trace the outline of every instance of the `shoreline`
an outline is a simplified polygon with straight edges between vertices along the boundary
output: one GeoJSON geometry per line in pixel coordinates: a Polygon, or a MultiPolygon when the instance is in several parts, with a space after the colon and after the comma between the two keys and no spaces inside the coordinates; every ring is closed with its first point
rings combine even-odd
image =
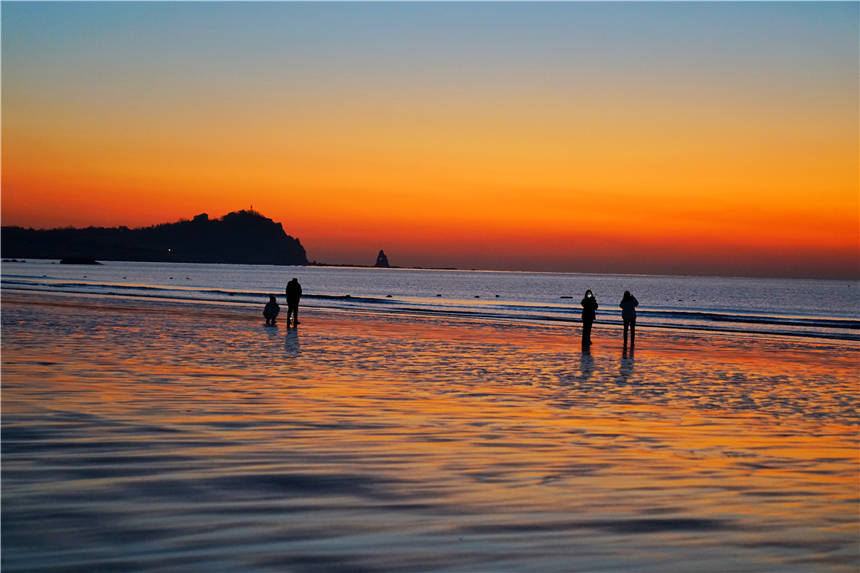
{"type": "MultiPolygon", "coordinates": [[[[433,267],[392,265],[388,267],[378,267],[374,265],[323,263],[312,261],[305,264],[294,264],[290,265],[259,263],[213,262],[215,263],[148,260],[96,259],[100,262],[119,263],[141,263],[186,265],[193,264],[268,266],[279,268],[315,268],[401,270],[491,273],[534,274],[582,276],[635,277],[652,278],[705,279],[709,278],[720,279],[780,280],[797,281],[817,281],[857,283],[860,279],[860,275],[852,276],[829,275],[825,276],[801,275],[716,274],[702,273],[685,274],[665,273],[640,273],[606,272],[583,270],[537,270],[449,267],[433,267]]],[[[17,258],[10,256],[0,259],[0,263],[26,263],[30,262],[59,264],[59,258],[42,259],[34,257],[17,258]]]]}
{"type": "Polygon", "coordinates": [[[167,325],[192,320],[239,330],[249,337],[261,327],[266,337],[277,336],[282,337],[325,336],[334,346],[348,344],[359,331],[363,336],[381,340],[398,339],[407,353],[415,344],[492,344],[511,349],[512,356],[528,352],[549,357],[543,368],[584,359],[606,361],[663,358],[691,360],[718,365],[721,361],[743,364],[743,369],[806,368],[811,364],[828,364],[836,368],[856,368],[860,363],[860,342],[757,334],[653,329],[637,332],[637,345],[624,349],[621,327],[595,324],[592,334],[593,344],[587,352],[581,347],[581,326],[513,321],[479,320],[434,316],[373,313],[363,310],[300,308],[300,328],[287,330],[284,312],[275,327],[265,327],[260,308],[242,303],[194,304],[166,300],[110,299],[96,295],[79,297],[58,293],[49,301],[27,296],[19,297],[3,292],[2,305],[7,309],[15,305],[55,308],[64,312],[90,312],[106,315],[121,313],[156,315],[167,325]]]}
{"type": "MultiPolygon", "coordinates": [[[[455,312],[428,312],[420,310],[397,309],[336,308],[303,304],[299,307],[303,313],[338,316],[359,316],[382,320],[427,321],[441,321],[452,324],[497,325],[504,328],[545,329],[552,331],[581,332],[581,321],[577,319],[569,321],[550,318],[539,319],[499,317],[455,312]]],[[[43,304],[47,302],[38,300],[45,296],[67,301],[60,304],[77,304],[68,301],[77,299],[83,301],[104,301],[104,308],[115,304],[119,307],[155,305],[183,309],[190,307],[217,309],[237,308],[237,314],[247,318],[256,315],[264,303],[252,303],[245,301],[213,301],[132,294],[112,294],[108,296],[98,293],[3,289],[0,293],[3,303],[43,304]]],[[[776,333],[726,328],[722,329],[704,329],[693,326],[671,325],[654,325],[640,319],[637,323],[637,340],[641,340],[643,332],[646,337],[659,339],[686,338],[699,341],[710,337],[733,339],[747,339],[754,341],[794,342],[815,346],[828,345],[851,348],[860,351],[860,340],[856,339],[804,333],[776,333]]],[[[623,329],[621,322],[598,321],[594,322],[594,333],[600,337],[612,338],[617,333],[620,340],[623,329]]]]}

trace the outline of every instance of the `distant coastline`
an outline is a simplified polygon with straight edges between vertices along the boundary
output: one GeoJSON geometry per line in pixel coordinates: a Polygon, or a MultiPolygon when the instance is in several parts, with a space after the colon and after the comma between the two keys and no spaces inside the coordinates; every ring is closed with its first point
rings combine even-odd
{"type": "Polygon", "coordinates": [[[0,257],[4,263],[25,263],[26,259],[61,260],[197,263],[330,267],[335,268],[368,268],[404,270],[474,271],[494,272],[595,274],[660,277],[664,276],[685,277],[804,279],[818,280],[857,281],[859,276],[828,272],[813,273],[797,272],[699,272],[656,268],[651,272],[628,272],[592,265],[575,268],[542,269],[500,268],[473,266],[427,266],[390,264],[384,267],[372,263],[371,252],[367,257],[368,264],[326,262],[309,259],[300,239],[287,234],[281,224],[253,210],[242,210],[229,213],[218,219],[212,219],[205,213],[175,222],[137,228],[120,227],[102,227],[37,229],[3,225],[0,234],[0,257]]]}
{"type": "Polygon", "coordinates": [[[140,228],[112,227],[67,228],[42,230],[3,225],[0,253],[3,259],[65,259],[120,260],[140,262],[163,262],[298,265],[309,265],[305,250],[299,239],[286,234],[282,225],[254,211],[243,210],[229,213],[218,219],[210,219],[207,213],[199,214],[192,219],[140,228]]]}
{"type": "MultiPolygon", "coordinates": [[[[344,263],[340,264],[334,263],[327,263],[316,261],[308,262],[308,266],[325,267],[350,268],[364,268],[377,269],[382,268],[372,264],[352,264],[344,263]]],[[[408,266],[390,265],[384,269],[409,270],[440,270],[447,271],[470,270],[480,270],[478,269],[464,269],[456,267],[434,267],[412,266],[408,266]]]]}

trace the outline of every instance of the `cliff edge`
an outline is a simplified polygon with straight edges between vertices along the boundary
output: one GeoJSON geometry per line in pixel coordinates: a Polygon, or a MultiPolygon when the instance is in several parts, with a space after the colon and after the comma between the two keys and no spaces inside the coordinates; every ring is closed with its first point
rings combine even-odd
{"type": "Polygon", "coordinates": [[[41,230],[2,226],[0,249],[2,257],[57,259],[69,257],[87,257],[99,260],[251,264],[304,265],[308,263],[306,252],[299,239],[286,234],[282,225],[254,211],[243,210],[227,214],[219,219],[211,219],[204,213],[187,220],[134,229],[123,227],[106,228],[98,227],[41,230]]]}

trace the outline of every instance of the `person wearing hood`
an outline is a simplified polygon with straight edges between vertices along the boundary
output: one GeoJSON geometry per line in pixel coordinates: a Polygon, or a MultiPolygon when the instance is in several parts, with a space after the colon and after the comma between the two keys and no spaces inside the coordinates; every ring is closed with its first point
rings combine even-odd
{"type": "Polygon", "coordinates": [[[598,304],[591,290],[587,290],[584,297],[581,302],[583,308],[582,313],[582,321],[583,325],[582,332],[582,345],[586,347],[591,345],[591,337],[592,325],[596,318],[596,311],[598,307],[598,304]]]}

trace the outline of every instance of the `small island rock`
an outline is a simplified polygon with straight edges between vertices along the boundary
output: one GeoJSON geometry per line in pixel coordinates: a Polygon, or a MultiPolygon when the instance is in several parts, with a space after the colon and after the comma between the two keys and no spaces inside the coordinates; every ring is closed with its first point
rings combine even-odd
{"type": "Polygon", "coordinates": [[[385,256],[384,250],[380,250],[376,260],[375,267],[384,268],[389,268],[389,262],[386,255],[385,256]]]}

